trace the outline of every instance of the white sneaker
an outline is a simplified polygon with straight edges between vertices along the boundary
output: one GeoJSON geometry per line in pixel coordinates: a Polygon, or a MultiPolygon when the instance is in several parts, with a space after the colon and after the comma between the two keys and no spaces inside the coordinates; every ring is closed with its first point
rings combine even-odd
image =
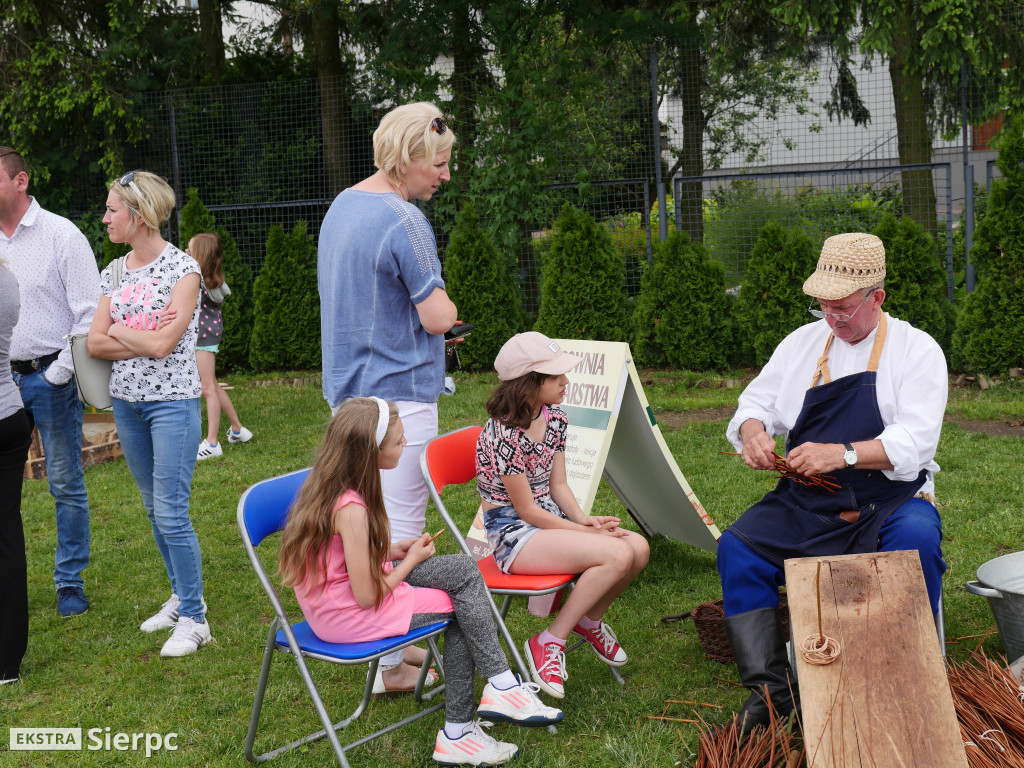
{"type": "Polygon", "coordinates": [[[208,621],[200,623],[189,617],[180,617],[176,623],[172,635],[163,646],[160,653],[161,657],[179,657],[195,652],[200,647],[212,641],[212,637],[208,621]]]}
{"type": "Polygon", "coordinates": [[[197,460],[202,460],[214,457],[218,457],[223,455],[223,450],[220,443],[213,445],[209,444],[208,440],[204,439],[198,449],[197,456],[197,460]]]}
{"type": "Polygon", "coordinates": [[[438,764],[447,765],[499,766],[516,757],[519,751],[517,745],[498,741],[483,731],[485,727],[490,727],[492,723],[477,719],[467,732],[457,739],[449,739],[442,728],[438,733],[433,758],[438,764]]]}
{"type": "MultiPolygon", "coordinates": [[[[163,629],[169,629],[175,626],[179,617],[179,613],[180,599],[177,595],[172,593],[170,599],[163,604],[158,612],[141,624],[140,630],[147,633],[151,633],[163,629]]],[[[205,599],[201,598],[204,614],[207,612],[207,605],[205,599]]]]}
{"type": "Polygon", "coordinates": [[[235,433],[229,425],[227,432],[227,439],[229,443],[244,443],[249,441],[253,437],[253,433],[248,429],[242,425],[240,432],[235,433]]]}
{"type": "Polygon", "coordinates": [[[564,714],[560,709],[544,705],[537,694],[541,687],[535,683],[521,683],[507,690],[496,689],[491,683],[486,683],[477,713],[481,717],[516,723],[527,726],[537,726],[554,724],[562,721],[564,714]]]}

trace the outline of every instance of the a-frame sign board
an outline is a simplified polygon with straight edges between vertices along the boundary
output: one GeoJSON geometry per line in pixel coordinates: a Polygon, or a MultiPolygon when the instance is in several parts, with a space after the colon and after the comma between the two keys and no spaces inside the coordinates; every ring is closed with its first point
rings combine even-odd
{"type": "Polygon", "coordinates": [[[649,535],[660,534],[709,551],[715,552],[720,532],[701,504],[674,460],[653,415],[626,343],[557,339],[557,343],[566,351],[584,358],[583,362],[569,374],[570,381],[562,405],[569,418],[566,452],[566,467],[570,487],[585,512],[591,509],[602,474],[641,528],[649,535]]]}
{"type": "MultiPolygon", "coordinates": [[[[569,375],[570,380],[562,406],[570,419],[565,454],[568,482],[583,510],[590,512],[603,475],[636,522],[649,535],[662,535],[712,552],[716,550],[720,532],[699,501],[675,462],[654,418],[626,343],[557,339],[557,343],[565,350],[584,359],[569,375]]],[[[475,557],[487,556],[490,550],[483,532],[482,515],[466,535],[475,557]]]]}

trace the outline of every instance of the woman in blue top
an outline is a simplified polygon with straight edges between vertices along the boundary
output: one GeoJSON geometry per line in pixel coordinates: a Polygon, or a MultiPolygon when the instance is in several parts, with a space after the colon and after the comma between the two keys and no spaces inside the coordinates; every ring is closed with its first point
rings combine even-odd
{"type": "MultiPolygon", "coordinates": [[[[457,322],[457,309],[446,293],[433,232],[426,218],[411,201],[429,200],[450,177],[449,164],[455,136],[435,105],[423,102],[400,106],[385,115],[373,136],[375,173],[337,196],[321,225],[318,250],[318,279],[321,304],[324,397],[334,412],[346,399],[375,396],[396,402],[408,442],[398,467],[381,472],[383,491],[393,541],[417,537],[423,532],[428,493],[419,469],[419,455],[424,443],[438,433],[437,402],[444,387],[444,333],[457,322]]],[[[383,660],[376,691],[412,689],[418,670],[399,663],[401,654],[383,660]]],[[[445,589],[443,583],[413,585],[445,589]]]]}

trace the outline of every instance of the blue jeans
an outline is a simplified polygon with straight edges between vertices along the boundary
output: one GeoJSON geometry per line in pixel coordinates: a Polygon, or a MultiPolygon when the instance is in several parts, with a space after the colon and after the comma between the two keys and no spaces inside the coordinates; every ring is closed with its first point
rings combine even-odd
{"type": "Polygon", "coordinates": [[[131,402],[113,398],[113,411],[118,434],[127,464],[140,491],[158,549],[164,561],[173,592],[180,597],[179,615],[202,620],[204,613],[202,606],[203,585],[200,547],[189,516],[189,504],[192,478],[196,462],[196,447],[200,440],[200,402],[198,398],[173,401],[153,401],[131,402]]]}
{"type": "Polygon", "coordinates": [[[82,572],[89,563],[90,538],[89,507],[81,458],[82,442],[83,407],[78,399],[74,377],[69,383],[59,386],[48,384],[41,371],[25,375],[13,373],[13,377],[20,390],[26,412],[39,430],[44,452],[50,492],[55,501],[57,537],[55,559],[54,580],[56,588],[84,586],[82,572]]]}

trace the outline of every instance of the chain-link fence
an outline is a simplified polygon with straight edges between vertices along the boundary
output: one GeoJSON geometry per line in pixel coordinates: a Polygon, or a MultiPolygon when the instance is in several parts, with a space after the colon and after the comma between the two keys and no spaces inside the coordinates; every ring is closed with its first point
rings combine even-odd
{"type": "MultiPolygon", "coordinates": [[[[270,227],[305,221],[314,238],[335,193],[372,173],[372,134],[381,116],[396,103],[421,98],[439,102],[458,137],[451,182],[423,209],[434,223],[442,255],[462,202],[477,200],[483,222],[518,266],[527,307],[536,311],[544,234],[567,201],[584,208],[605,225],[627,264],[627,292],[639,292],[640,267],[669,226],[677,227],[703,243],[725,267],[729,284],[739,283],[760,228],[769,220],[804,229],[818,244],[834,232],[874,229],[886,212],[911,216],[933,236],[952,291],[962,282],[971,221],[963,227],[962,215],[972,211],[974,182],[984,186],[996,175],[991,138],[999,124],[998,77],[982,79],[965,66],[963,78],[924,84],[918,113],[908,113],[906,100],[895,101],[891,69],[878,58],[854,57],[843,70],[822,43],[819,55],[768,65],[756,57],[724,71],[707,50],[621,48],[601,59],[545,69],[543,55],[526,72],[502,73],[495,57],[480,60],[472,89],[458,61],[441,61],[417,83],[396,83],[369,69],[339,81],[309,80],[215,87],[146,94],[140,103],[152,129],[149,142],[129,149],[125,166],[156,171],[170,180],[182,205],[191,187],[237,241],[244,260],[258,272],[270,227]]],[[[96,210],[102,196],[72,204],[80,210],[96,210]]]]}

